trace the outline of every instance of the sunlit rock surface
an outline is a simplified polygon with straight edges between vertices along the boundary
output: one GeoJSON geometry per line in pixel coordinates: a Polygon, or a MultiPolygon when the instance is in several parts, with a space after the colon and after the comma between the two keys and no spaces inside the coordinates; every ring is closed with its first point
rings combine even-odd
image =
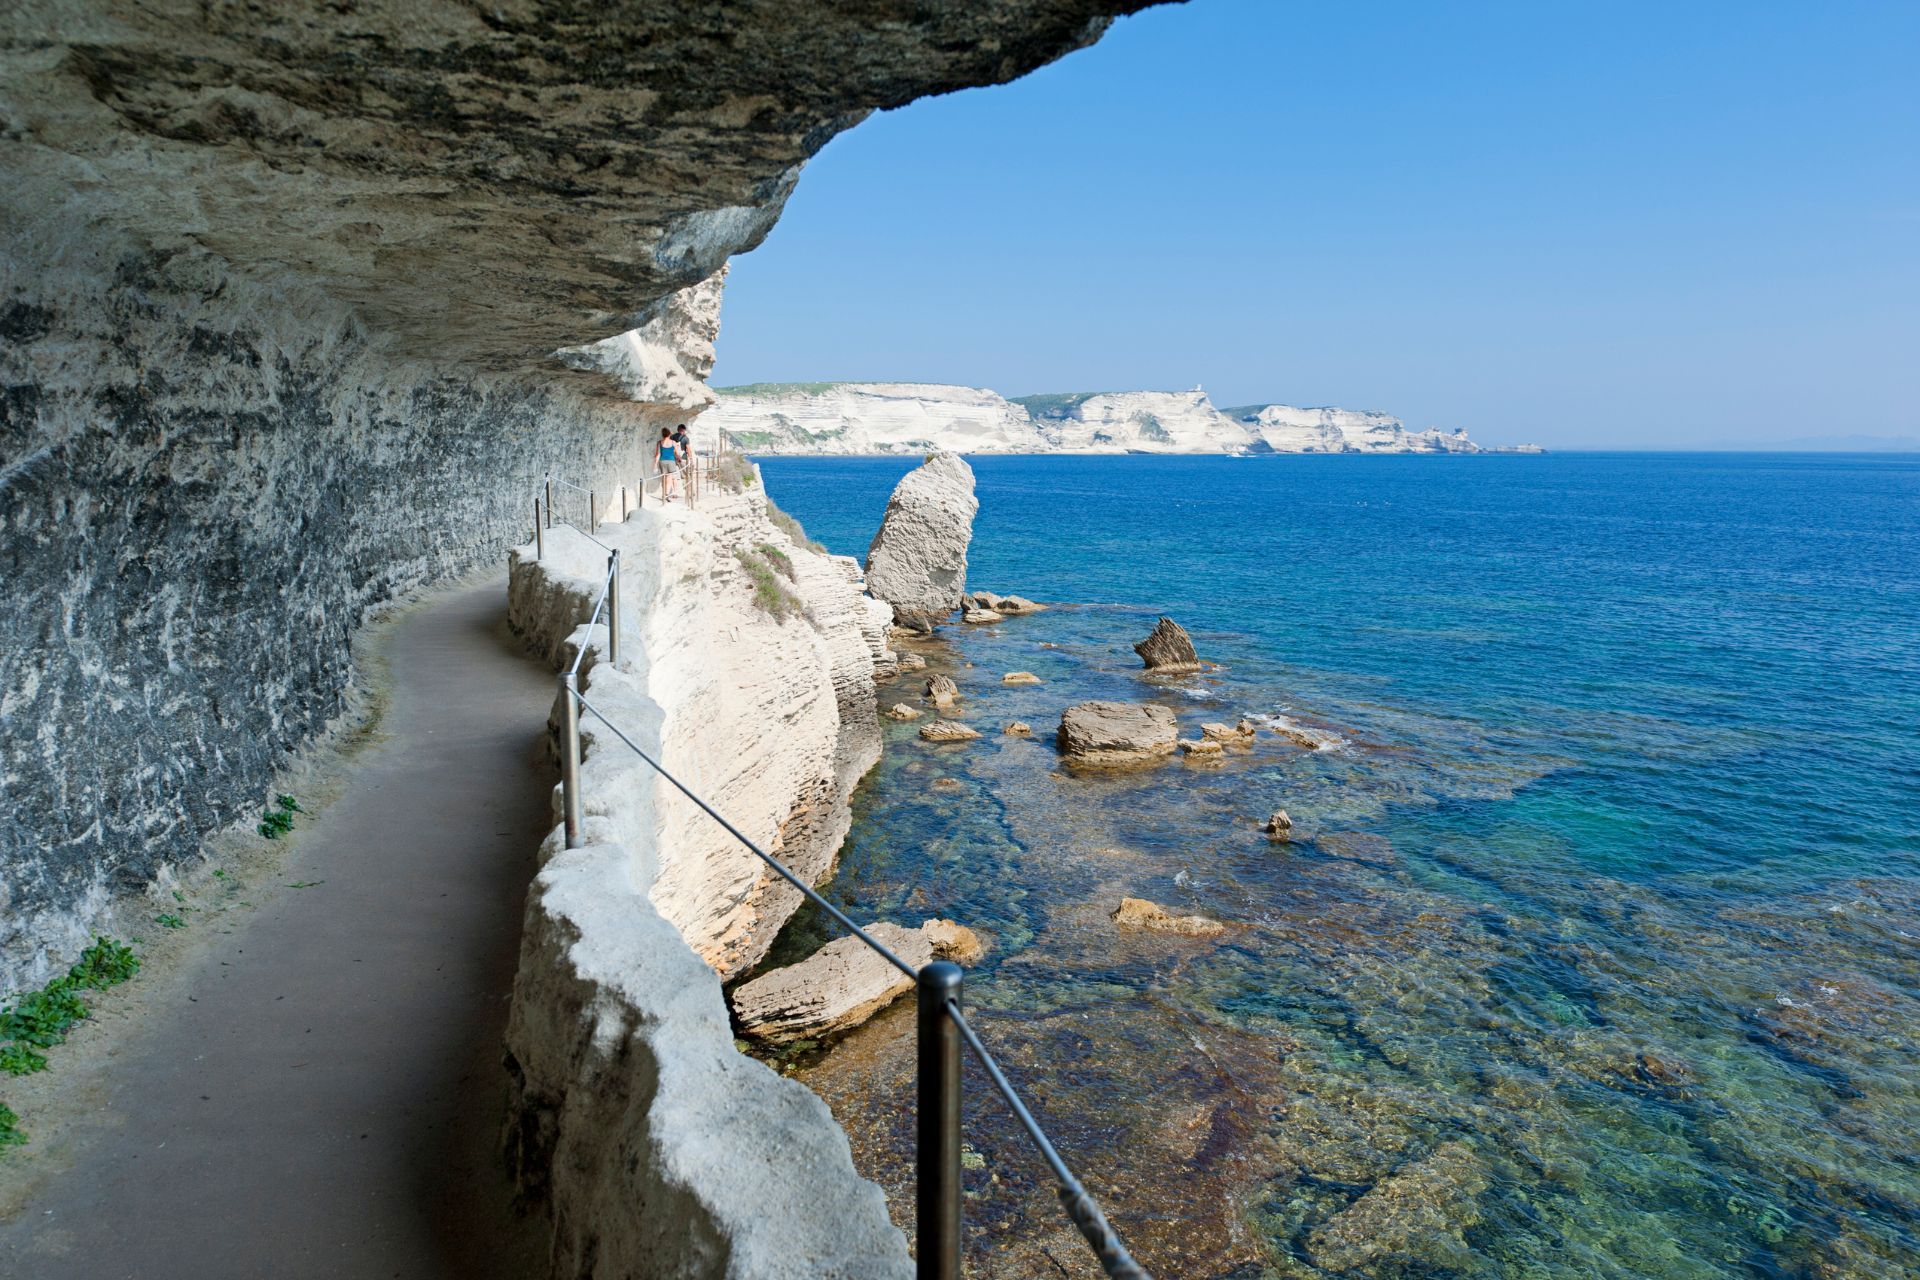
{"type": "MultiPolygon", "coordinates": [[[[718,389],[718,399],[700,427],[710,440],[726,439],[748,452],[771,454],[908,454],[942,450],[964,453],[1159,453],[1192,454],[1333,453],[1485,453],[1462,429],[1409,431],[1399,419],[1382,413],[1271,404],[1219,409],[1201,388],[1180,392],[1144,391],[1036,395],[1009,400],[990,390],[941,384],[859,383],[766,383],[718,389]]],[[[1537,446],[1517,446],[1505,451],[1538,452],[1537,446]]]]}
{"type": "Polygon", "coordinates": [[[218,829],[255,818],[276,767],[338,714],[353,669],[348,641],[370,609],[495,558],[528,534],[533,496],[547,470],[602,491],[635,474],[649,432],[699,406],[712,339],[703,282],[766,234],[809,156],[864,115],[930,93],[1007,80],[1099,37],[1107,15],[1143,8],[1147,0],[1003,0],[911,7],[890,0],[466,4],[395,0],[313,7],[49,0],[0,8],[0,573],[0,955],[0,989],[64,965],[113,910],[218,829]]]}

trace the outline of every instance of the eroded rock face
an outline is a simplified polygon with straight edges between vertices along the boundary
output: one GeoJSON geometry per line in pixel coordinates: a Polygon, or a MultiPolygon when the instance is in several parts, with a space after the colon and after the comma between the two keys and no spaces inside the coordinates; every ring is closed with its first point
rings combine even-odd
{"type": "Polygon", "coordinates": [[[1134,646],[1149,671],[1164,674],[1175,674],[1195,672],[1202,669],[1190,637],[1184,628],[1170,618],[1162,616],[1149,636],[1134,646]]]}
{"type": "Polygon", "coordinates": [[[1060,750],[1071,763],[1108,766],[1147,763],[1172,754],[1177,743],[1177,721],[1171,709],[1154,704],[1133,704],[1094,700],[1064,710],[1056,739],[1060,750]]]}
{"type": "Polygon", "coordinates": [[[898,625],[925,632],[948,619],[962,603],[972,522],[978,508],[972,470],[959,456],[942,452],[903,477],[892,493],[881,525],[869,549],[866,567],[869,592],[892,605],[898,625]]]}
{"type": "Polygon", "coordinates": [[[868,112],[932,93],[1009,79],[1099,36],[1107,15],[1142,8],[1147,0],[1009,0],[907,9],[878,0],[624,6],[388,0],[291,8],[57,0],[0,10],[0,554],[0,810],[0,990],[64,966],[120,900],[197,851],[212,830],[254,819],[276,766],[338,714],[352,670],[349,641],[370,609],[497,557],[529,532],[532,497],[546,471],[608,493],[638,477],[649,432],[704,402],[720,266],[766,234],[807,156],[868,112]],[[58,758],[59,742],[87,742],[83,757],[58,758]]]}

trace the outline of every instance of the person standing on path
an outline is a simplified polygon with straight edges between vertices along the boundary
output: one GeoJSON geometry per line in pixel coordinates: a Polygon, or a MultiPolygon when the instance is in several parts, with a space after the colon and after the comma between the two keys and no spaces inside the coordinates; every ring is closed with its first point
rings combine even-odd
{"type": "Polygon", "coordinates": [[[676,429],[674,435],[678,448],[677,456],[682,465],[683,489],[687,492],[689,502],[694,501],[694,483],[697,478],[694,450],[688,425],[683,422],[676,429]]]}
{"type": "Polygon", "coordinates": [[[666,502],[674,502],[674,476],[679,470],[679,457],[680,447],[672,429],[663,426],[655,448],[656,472],[660,475],[663,498],[666,502]]]}

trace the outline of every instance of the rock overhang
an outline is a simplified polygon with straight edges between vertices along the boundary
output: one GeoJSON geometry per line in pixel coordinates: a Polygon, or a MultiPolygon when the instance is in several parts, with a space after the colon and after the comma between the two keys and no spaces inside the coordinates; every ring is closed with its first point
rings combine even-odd
{"type": "Polygon", "coordinates": [[[145,251],[216,255],[250,277],[339,299],[400,355],[440,364],[565,374],[550,353],[648,324],[676,291],[698,283],[766,236],[810,155],[867,114],[930,94],[1010,80],[1098,38],[1112,18],[1165,0],[988,0],[944,6],[893,0],[600,3],[508,1],[483,6],[410,0],[319,6],[53,1],[12,7],[0,20],[0,139],[9,240],[67,254],[120,238],[145,251]]]}

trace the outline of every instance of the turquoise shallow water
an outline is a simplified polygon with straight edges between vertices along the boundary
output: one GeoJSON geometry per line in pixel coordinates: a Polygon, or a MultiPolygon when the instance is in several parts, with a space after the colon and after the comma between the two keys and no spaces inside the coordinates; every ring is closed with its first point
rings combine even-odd
{"type": "MultiPolygon", "coordinates": [[[[971,583],[1066,606],[988,628],[952,628],[928,659],[960,682],[980,744],[929,748],[900,725],[863,791],[832,896],[866,917],[955,916],[992,936],[972,997],[1068,1149],[1160,1275],[1854,1277],[1920,1274],[1920,459],[1741,455],[1561,455],[1487,458],[982,458],[971,583]],[[1213,769],[1179,763],[1120,777],[1063,774],[1047,740],[1063,706],[1090,697],[1155,699],[1176,708],[1184,731],[1246,715],[1305,728],[1330,745],[1315,752],[1272,734],[1213,769]],[[1130,648],[1162,611],[1183,622],[1219,670],[1179,681],[1146,681],[1130,648]],[[1217,916],[1233,927],[1215,942],[1121,933],[1105,917],[1123,893],[1217,916]],[[1257,824],[1284,805],[1301,838],[1271,848],[1257,824]],[[994,732],[1014,717],[1036,726],[1034,742],[994,732]],[[1006,689],[998,676],[1018,668],[1047,683],[1006,689]]],[[[968,1127],[984,1164],[968,1177],[977,1274],[1053,1274],[1079,1263],[1006,1120],[982,1097],[968,1127]]],[[[897,1010],[796,1068],[848,1124],[864,1167],[899,1195],[909,1146],[890,1091],[905,1079],[907,1025],[897,1010]]],[[[905,459],[763,459],[769,492],[833,550],[862,555],[905,459]]],[[[780,954],[798,955],[822,935],[805,916],[790,926],[780,954]]]]}

